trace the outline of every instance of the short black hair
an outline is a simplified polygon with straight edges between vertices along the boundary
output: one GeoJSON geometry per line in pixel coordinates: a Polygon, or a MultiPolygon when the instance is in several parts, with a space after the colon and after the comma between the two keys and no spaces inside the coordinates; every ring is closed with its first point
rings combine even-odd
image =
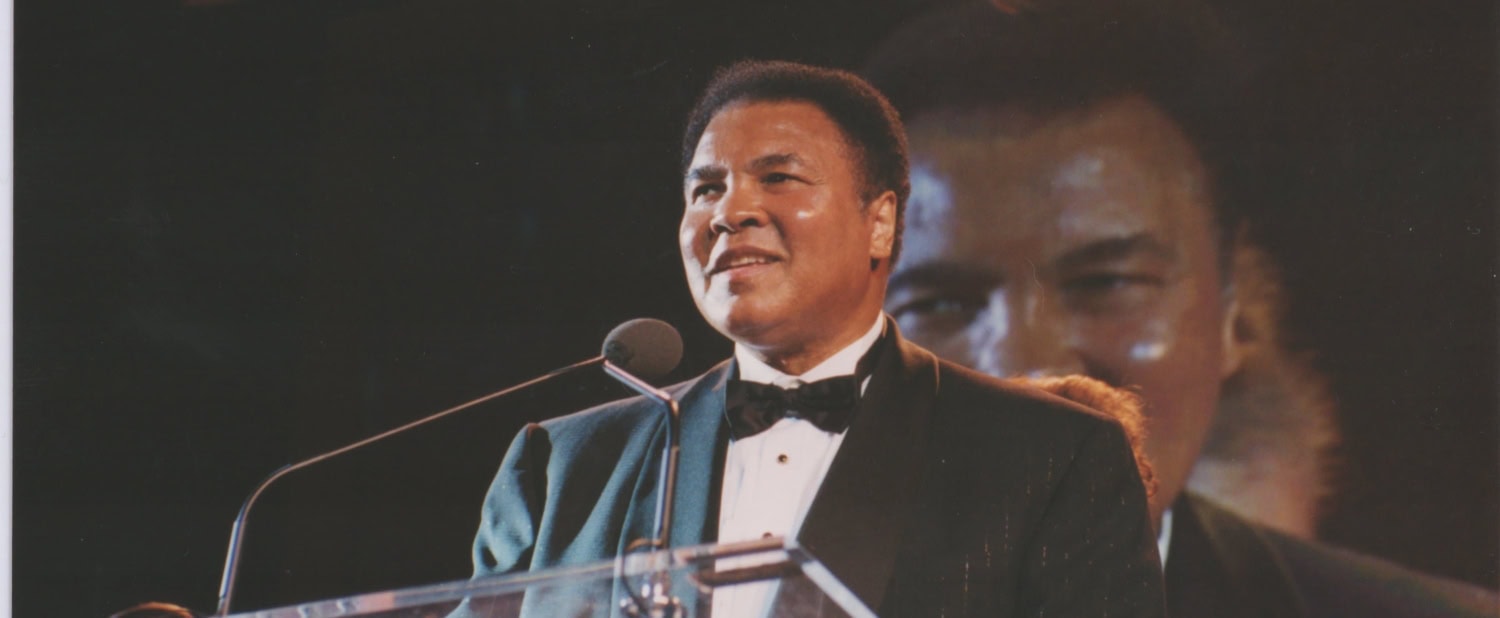
{"type": "Polygon", "coordinates": [[[896,224],[890,263],[899,256],[906,203],[910,190],[906,135],[897,112],[882,94],[862,78],[848,71],[782,61],[746,60],[718,69],[689,116],[682,144],[681,171],[686,174],[705,128],[722,108],[736,103],[800,101],[816,105],[839,127],[855,160],[861,186],[861,197],[866,204],[888,190],[896,194],[896,224]]]}
{"type": "Polygon", "coordinates": [[[1209,9],[1196,2],[1165,0],[1052,0],[1017,9],[1000,2],[972,2],[944,8],[911,21],[884,41],[872,54],[862,74],[886,94],[908,122],[927,112],[1013,106],[1041,115],[1082,109],[1116,95],[1135,94],[1145,97],[1176,123],[1194,146],[1209,175],[1211,210],[1218,231],[1221,262],[1226,268],[1243,218],[1233,185],[1248,180],[1238,148],[1249,141],[1241,132],[1243,108],[1237,103],[1252,71],[1250,59],[1230,32],[1209,9]]]}

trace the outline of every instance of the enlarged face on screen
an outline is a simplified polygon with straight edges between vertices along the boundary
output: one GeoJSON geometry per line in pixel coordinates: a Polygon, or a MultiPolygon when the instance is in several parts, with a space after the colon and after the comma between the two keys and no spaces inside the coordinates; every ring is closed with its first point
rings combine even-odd
{"type": "Polygon", "coordinates": [[[913,170],[903,254],[896,265],[886,306],[908,337],[945,357],[997,376],[1083,374],[1140,391],[1149,417],[1147,447],[1158,476],[1157,512],[1180,491],[1210,427],[1222,379],[1234,370],[1237,358],[1230,344],[1233,304],[1225,292],[1218,265],[1215,231],[1202,162],[1175,124],[1144,98],[1124,95],[1081,109],[1038,117],[1015,109],[926,114],[909,123],[913,170]]]}
{"type": "Polygon", "coordinates": [[[689,286],[700,311],[715,328],[737,342],[774,355],[819,353],[810,349],[826,342],[852,340],[867,330],[880,311],[886,270],[872,268],[872,260],[885,260],[891,253],[895,196],[888,192],[865,205],[855,151],[848,145],[840,128],[815,104],[794,101],[734,103],[719,111],[707,126],[695,150],[684,184],[685,208],[678,236],[689,286]]]}

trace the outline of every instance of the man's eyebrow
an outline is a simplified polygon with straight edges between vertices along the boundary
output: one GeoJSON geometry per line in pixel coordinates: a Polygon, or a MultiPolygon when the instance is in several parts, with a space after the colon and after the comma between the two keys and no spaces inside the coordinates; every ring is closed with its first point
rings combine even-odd
{"type": "Polygon", "coordinates": [[[960,263],[943,261],[922,264],[899,270],[891,276],[888,287],[893,290],[908,287],[949,287],[994,285],[1002,278],[991,270],[960,263]]]}
{"type": "MultiPolygon", "coordinates": [[[[806,165],[807,161],[795,153],[773,153],[760,156],[752,160],[748,166],[751,171],[758,173],[774,168],[789,165],[806,165]]],[[[721,165],[712,164],[691,169],[684,177],[684,185],[702,181],[720,181],[728,175],[728,169],[721,165]]]]}
{"type": "Polygon", "coordinates": [[[759,172],[767,169],[786,165],[801,164],[806,164],[805,160],[795,153],[773,153],[758,157],[751,161],[749,168],[753,171],[759,172]]]}
{"type": "Polygon", "coordinates": [[[1074,268],[1094,263],[1121,259],[1142,254],[1159,259],[1175,262],[1180,257],[1174,248],[1149,231],[1129,235],[1099,239],[1067,251],[1053,261],[1055,266],[1060,269],[1074,268]]]}
{"type": "Polygon", "coordinates": [[[714,181],[721,180],[728,175],[728,169],[720,165],[710,164],[691,169],[684,177],[684,185],[700,181],[714,181]]]}

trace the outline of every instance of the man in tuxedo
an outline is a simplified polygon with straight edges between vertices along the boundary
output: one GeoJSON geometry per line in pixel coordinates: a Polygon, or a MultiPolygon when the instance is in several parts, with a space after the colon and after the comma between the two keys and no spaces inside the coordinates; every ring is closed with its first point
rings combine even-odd
{"type": "MultiPolygon", "coordinates": [[[[1224,134],[1228,104],[1212,95],[1231,92],[1223,65],[1209,61],[1211,44],[1225,41],[1207,16],[1184,4],[1060,2],[1035,10],[977,3],[926,16],[906,26],[876,51],[866,73],[903,113],[910,133],[913,183],[905,249],[895,268],[886,307],[906,334],[945,357],[998,376],[1086,375],[1139,391],[1150,428],[1145,442],[1159,487],[1154,500],[1170,616],[1385,616],[1496,615],[1495,599],[1485,591],[1413,573],[1400,567],[1273,531],[1185,488],[1205,444],[1218,432],[1257,429],[1213,421],[1225,383],[1243,377],[1248,363],[1265,362],[1268,343],[1246,318],[1246,277],[1266,275],[1246,253],[1222,164],[1236,144],[1224,134]]],[[[1300,424],[1260,429],[1272,445],[1299,438],[1300,424]]],[[[1260,514],[1293,513],[1306,493],[1288,486],[1283,507],[1260,514]]],[[[1315,443],[1288,452],[1316,460],[1315,443]]],[[[1271,473],[1289,486],[1309,481],[1271,473]]]]}
{"type": "MultiPolygon", "coordinates": [[[[690,290],[703,317],[735,343],[734,357],[695,379],[668,389],[681,403],[681,452],[671,538],[675,546],[779,537],[797,540],[868,606],[887,616],[1162,616],[1159,564],[1141,479],[1123,427],[1107,415],[952,365],[908,342],[882,311],[888,274],[899,254],[908,181],[904,129],[880,93],[850,73],[789,63],[748,61],[718,72],[690,117],[683,144],[684,210],[678,238],[690,290]]],[[[474,549],[476,577],[610,559],[651,532],[665,419],[654,403],[634,398],[528,427],[516,437],[487,496],[474,549]]]]}

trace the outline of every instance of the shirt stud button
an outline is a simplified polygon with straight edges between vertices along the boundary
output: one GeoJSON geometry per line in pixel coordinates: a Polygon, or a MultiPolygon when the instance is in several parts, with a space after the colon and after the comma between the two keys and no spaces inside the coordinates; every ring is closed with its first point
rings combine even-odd
{"type": "Polygon", "coordinates": [[[777,462],[782,464],[786,464],[789,460],[789,456],[786,454],[779,454],[777,457],[777,462]]]}

